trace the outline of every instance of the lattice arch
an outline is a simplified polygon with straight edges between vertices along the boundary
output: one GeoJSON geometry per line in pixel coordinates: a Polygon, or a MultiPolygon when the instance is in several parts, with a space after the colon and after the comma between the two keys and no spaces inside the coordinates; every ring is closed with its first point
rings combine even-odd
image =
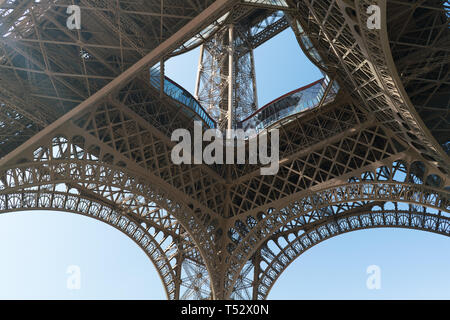
{"type": "Polygon", "coordinates": [[[409,207],[403,203],[391,203],[395,210],[387,210],[380,207],[376,210],[368,211],[361,211],[358,213],[340,215],[330,218],[329,217],[310,225],[303,226],[296,229],[281,231],[276,235],[275,240],[271,240],[271,245],[265,244],[260,250],[260,262],[258,276],[257,275],[258,283],[256,295],[256,299],[266,299],[276,281],[289,265],[299,257],[306,251],[318,244],[333,237],[350,232],[359,230],[379,228],[402,228],[416,230],[426,231],[447,236],[450,236],[450,215],[437,214],[427,210],[424,212],[417,212],[413,210],[402,210],[399,208],[409,207]]]}
{"type": "MultiPolygon", "coordinates": [[[[66,137],[62,135],[56,135],[45,144],[32,150],[29,157],[19,160],[17,164],[0,170],[0,212],[22,211],[42,209],[72,212],[91,217],[109,224],[126,234],[144,250],[158,270],[169,299],[189,298],[198,299],[211,298],[210,278],[203,258],[194,238],[186,230],[186,225],[191,231],[199,228],[195,216],[189,214],[189,209],[173,201],[156,187],[149,185],[145,180],[132,174],[111,154],[103,152],[96,144],[87,144],[83,136],[66,137]],[[185,227],[177,218],[185,216],[185,227]]],[[[197,231],[196,236],[203,236],[197,231]]]]}
{"type": "Polygon", "coordinates": [[[123,233],[135,242],[145,253],[149,257],[156,269],[162,281],[168,299],[175,299],[176,276],[174,271],[174,267],[177,263],[176,256],[169,260],[168,249],[172,251],[177,248],[162,248],[168,245],[154,240],[160,231],[145,222],[139,222],[136,218],[121,212],[103,203],[94,201],[88,198],[82,196],[70,190],[63,192],[54,190],[57,189],[62,190],[62,185],[48,185],[43,188],[38,190],[22,190],[10,193],[0,192],[0,214],[10,212],[40,210],[59,211],[73,213],[95,219],[115,228],[123,233]]]}
{"type": "MultiPolygon", "coordinates": [[[[325,228],[330,235],[321,235],[315,231],[308,232],[303,236],[313,243],[343,232],[349,228],[340,228],[337,219],[344,215],[355,215],[362,218],[365,212],[369,222],[360,220],[358,224],[349,224],[350,229],[366,228],[379,225],[406,227],[427,230],[443,234],[450,235],[449,223],[450,213],[450,192],[442,177],[431,172],[423,162],[419,161],[408,162],[401,160],[397,160],[388,165],[381,165],[371,170],[362,171],[360,176],[354,176],[349,178],[347,183],[342,184],[320,190],[306,192],[295,199],[288,205],[279,209],[271,208],[248,215],[246,222],[257,221],[259,223],[250,223],[238,225],[230,229],[229,237],[233,245],[228,247],[233,254],[226,280],[229,287],[229,296],[238,298],[253,295],[241,292],[251,287],[249,283],[261,285],[259,274],[253,274],[254,279],[250,279],[251,273],[245,266],[251,261],[255,266],[255,260],[259,259],[261,248],[270,241],[278,238],[278,233],[297,228],[309,230],[317,225],[329,223],[334,226],[333,230],[325,228]],[[408,223],[404,222],[404,214],[409,214],[412,219],[407,219],[408,223]],[[373,217],[381,217],[382,223],[376,222],[373,217]],[[316,241],[309,239],[313,234],[317,237],[316,241]],[[378,206],[380,211],[371,211],[378,206]],[[380,212],[384,212],[390,215],[381,215],[380,212]]],[[[258,298],[266,296],[258,294],[258,298]]]]}
{"type": "Polygon", "coordinates": [[[419,230],[450,236],[450,213],[424,207],[422,211],[418,211],[412,204],[388,202],[382,204],[343,204],[323,209],[306,216],[299,217],[275,232],[273,236],[262,244],[245,265],[241,271],[230,296],[234,299],[266,299],[271,289],[279,277],[295,259],[299,257],[307,250],[321,242],[341,234],[358,230],[378,228],[401,228],[419,230]]]}

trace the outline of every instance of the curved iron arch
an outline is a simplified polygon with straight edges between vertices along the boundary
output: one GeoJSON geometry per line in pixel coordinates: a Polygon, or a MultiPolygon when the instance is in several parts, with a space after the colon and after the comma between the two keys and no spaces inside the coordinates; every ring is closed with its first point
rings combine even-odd
{"type": "Polygon", "coordinates": [[[200,224],[196,216],[188,214],[183,205],[171,200],[171,197],[155,187],[150,187],[141,177],[137,177],[123,168],[101,162],[82,160],[74,161],[64,159],[39,162],[23,163],[4,169],[0,172],[0,192],[13,192],[39,186],[64,183],[87,186],[96,197],[106,197],[110,202],[131,210],[136,207],[143,208],[149,203],[154,203],[158,206],[170,212],[186,230],[186,224],[192,230],[197,231],[190,234],[194,241],[207,244],[212,242],[201,233],[200,224]],[[119,198],[123,201],[119,204],[115,203],[119,198]],[[132,198],[126,197],[132,194],[132,198]],[[1,183],[2,178],[5,182],[1,183]]]}
{"type": "MultiPolygon", "coordinates": [[[[51,185],[65,185],[70,188],[85,187],[81,192],[85,196],[105,202],[111,206],[118,207],[125,212],[137,212],[136,217],[141,217],[148,213],[148,207],[155,205],[171,213],[183,229],[185,234],[189,231],[188,237],[193,241],[189,250],[194,250],[195,254],[189,253],[188,258],[193,255],[194,261],[199,261],[207,270],[208,266],[205,259],[205,250],[212,247],[211,240],[208,236],[201,233],[201,223],[198,216],[189,213],[195,210],[195,206],[188,207],[175,201],[157,186],[150,183],[145,178],[129,170],[110,154],[103,154],[100,148],[94,144],[84,144],[84,137],[76,136],[68,139],[60,134],[48,138],[47,144],[39,147],[15,164],[3,168],[0,172],[0,193],[24,192],[35,189],[42,190],[51,185]],[[200,241],[206,245],[201,247],[197,245],[200,241]],[[200,232],[191,232],[196,229],[200,232]]],[[[180,253],[183,262],[178,269],[179,273],[188,263],[184,253],[180,253]]],[[[211,283],[210,272],[204,271],[208,278],[207,283],[211,283]]],[[[180,297],[180,291],[175,295],[180,297]]]]}
{"type": "MultiPolygon", "coordinates": [[[[145,253],[151,261],[157,271],[160,278],[163,284],[166,295],[168,299],[175,299],[176,276],[173,270],[171,262],[160,245],[155,239],[155,235],[151,235],[149,230],[152,226],[144,222],[139,222],[135,217],[121,213],[107,204],[95,201],[81,195],[68,192],[50,191],[25,191],[23,190],[15,193],[4,193],[0,194],[0,214],[22,211],[44,210],[53,211],[59,211],[73,213],[97,220],[106,224],[118,230],[124,234],[139,246],[145,253]]],[[[162,230],[158,230],[157,234],[162,230]]]]}
{"type": "Polygon", "coordinates": [[[238,257],[250,259],[240,265],[236,262],[234,271],[241,267],[234,283],[231,296],[242,297],[250,295],[246,292],[252,285],[253,279],[248,278],[249,269],[255,262],[254,260],[264,242],[270,241],[273,235],[290,228],[294,225],[299,225],[311,227],[324,219],[335,219],[338,215],[353,213],[376,207],[384,208],[386,203],[393,202],[396,211],[404,210],[405,203],[411,203],[407,207],[415,212],[429,208],[430,212],[434,210],[436,216],[441,217],[443,212],[450,212],[450,188],[447,180],[443,177],[435,174],[435,170],[425,165],[422,161],[413,159],[406,161],[402,159],[396,159],[356,172],[348,178],[348,182],[337,186],[326,188],[314,192],[304,192],[299,200],[294,200],[288,205],[280,209],[268,208],[263,212],[247,215],[245,224],[240,219],[242,226],[236,229],[230,239],[240,245],[243,241],[247,241],[246,251],[239,252],[238,257]],[[260,225],[264,230],[255,230],[255,226],[260,225]],[[423,209],[417,207],[424,205],[423,209]],[[289,213],[291,209],[294,214],[289,213]]]}
{"type": "MultiPolygon", "coordinates": [[[[257,299],[266,299],[276,281],[289,266],[293,262],[305,252],[321,242],[346,233],[361,230],[380,228],[401,228],[415,230],[426,231],[450,237],[450,216],[438,216],[424,212],[387,210],[373,211],[367,211],[363,210],[357,213],[346,214],[336,217],[329,217],[317,222],[312,226],[305,225],[300,227],[296,230],[287,230],[281,234],[274,240],[279,244],[278,240],[283,237],[287,244],[275,256],[271,256],[273,252],[265,252],[270,256],[271,260],[267,265],[265,269],[261,271],[258,278],[257,295],[257,299]],[[294,234],[295,238],[288,240],[287,234],[294,234]]],[[[260,251],[264,252],[264,248],[260,251]]]]}
{"type": "Polygon", "coordinates": [[[409,183],[402,183],[390,181],[366,181],[364,182],[350,183],[338,185],[321,190],[314,193],[310,192],[306,193],[298,200],[296,200],[285,207],[277,210],[271,209],[269,214],[262,218],[257,216],[256,217],[260,222],[243,237],[233,251],[233,256],[230,262],[230,267],[228,273],[230,279],[228,283],[228,297],[232,294],[233,287],[239,277],[240,271],[245,263],[254,254],[258,247],[276,231],[296,218],[330,206],[346,203],[367,201],[390,202],[403,202],[442,211],[450,211],[450,192],[445,191],[437,188],[409,183]]]}

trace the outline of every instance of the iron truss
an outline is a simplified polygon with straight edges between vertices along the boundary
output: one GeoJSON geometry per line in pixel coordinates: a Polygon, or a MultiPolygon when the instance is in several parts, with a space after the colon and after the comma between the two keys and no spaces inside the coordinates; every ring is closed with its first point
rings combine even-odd
{"type": "MultiPolygon", "coordinates": [[[[337,235],[355,230],[384,227],[409,228],[450,236],[450,162],[448,157],[449,55],[448,5],[443,1],[421,1],[412,5],[407,1],[304,0],[300,1],[227,0],[205,1],[156,0],[136,1],[106,0],[56,1],[7,0],[0,2],[0,212],[44,209],[72,212],[102,221],[123,232],[144,250],[158,271],[169,299],[264,299],[282,272],[301,254],[318,243],[337,235]],[[293,29],[305,54],[343,88],[332,102],[282,120],[272,125],[280,130],[280,170],[276,176],[261,176],[258,165],[174,165],[171,160],[171,133],[178,128],[193,130],[192,119],[181,103],[149,85],[149,68],[171,56],[201,44],[205,47],[214,42],[225,25],[246,19],[256,26],[249,34],[245,28],[237,31],[247,35],[242,55],[250,55],[253,48],[289,26],[293,29]],[[82,30],[68,30],[65,25],[67,5],[78,4],[83,12],[82,30]],[[367,29],[368,4],[378,4],[383,12],[381,30],[367,29]]],[[[253,77],[254,67],[236,73],[247,80],[253,77]]],[[[246,90],[251,101],[255,89],[250,86],[246,90]]]]}

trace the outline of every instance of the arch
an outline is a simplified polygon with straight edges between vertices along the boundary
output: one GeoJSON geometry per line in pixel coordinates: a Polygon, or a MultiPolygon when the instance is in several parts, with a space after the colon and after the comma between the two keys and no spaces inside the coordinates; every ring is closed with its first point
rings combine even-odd
{"type": "Polygon", "coordinates": [[[232,294],[234,286],[243,266],[263,243],[282,227],[286,226],[297,218],[301,219],[308,223],[318,221],[331,215],[327,208],[353,203],[358,203],[365,205],[376,202],[381,203],[393,202],[410,204],[417,214],[418,207],[428,208],[433,216],[441,215],[441,212],[450,212],[450,193],[444,190],[427,186],[389,180],[383,181],[362,181],[344,184],[323,189],[316,192],[307,192],[287,206],[277,210],[273,210],[272,214],[267,214],[247,235],[240,240],[239,244],[233,248],[228,276],[229,278],[227,290],[228,296],[232,294]]]}
{"type": "MultiPolygon", "coordinates": [[[[285,232],[286,240],[293,241],[297,238],[292,232],[292,226],[301,224],[304,228],[309,228],[329,219],[333,221],[343,214],[355,214],[359,212],[366,212],[370,208],[372,215],[378,217],[393,207],[398,214],[406,211],[415,217],[422,215],[427,219],[440,219],[448,229],[448,217],[444,214],[450,211],[450,194],[448,188],[443,188],[444,184],[441,177],[432,173],[422,162],[416,161],[409,165],[405,160],[396,160],[389,164],[381,164],[354,177],[350,177],[347,183],[319,190],[315,192],[304,192],[300,197],[281,209],[270,208],[252,215],[260,217],[260,224],[251,228],[249,235],[239,241],[240,245],[233,250],[239,250],[234,267],[234,280],[231,294],[235,296],[243,296],[244,294],[236,292],[237,286],[241,286],[242,271],[239,267],[240,259],[245,261],[241,266],[257,256],[262,245],[271,239],[273,234],[279,235],[281,231],[285,232]],[[430,177],[428,183],[424,183],[424,177],[430,177]]],[[[279,253],[284,257],[278,240],[271,247],[277,253],[272,254],[274,259],[279,253]]],[[[270,265],[270,260],[264,263],[266,267],[270,265]]],[[[248,290],[253,286],[247,286],[244,290],[248,290]]],[[[421,228],[420,225],[414,228],[421,228]]]]}
{"type": "MultiPolygon", "coordinates": [[[[183,249],[189,253],[181,252],[175,256],[181,259],[181,263],[175,263],[173,257],[166,264],[160,266],[162,280],[167,289],[168,298],[172,299],[180,296],[180,286],[168,270],[180,265],[176,272],[181,272],[180,268],[190,268],[187,264],[195,263],[206,267],[208,277],[207,284],[211,283],[210,274],[204,259],[204,248],[197,247],[198,239],[205,236],[201,232],[193,233],[186,230],[200,230],[196,215],[189,215],[189,210],[183,206],[173,201],[161,191],[154,186],[150,187],[142,177],[138,178],[131,174],[124,168],[102,163],[95,160],[79,160],[73,161],[65,159],[52,160],[46,156],[37,162],[21,162],[14,166],[0,170],[0,194],[3,198],[4,211],[14,211],[17,207],[21,210],[26,210],[30,208],[43,209],[67,210],[62,200],[53,206],[29,205],[38,197],[41,201],[45,198],[59,200],[60,196],[53,198],[53,195],[59,195],[61,188],[68,189],[67,194],[73,198],[80,197],[86,200],[92,199],[100,205],[95,207],[108,207],[117,212],[125,212],[134,216],[136,225],[149,223],[155,207],[162,208],[176,219],[184,235],[183,249]],[[75,191],[77,186],[83,187],[84,195],[80,196],[79,191],[75,191]],[[184,218],[184,224],[178,218],[184,218]],[[145,217],[150,217],[146,222],[145,217]],[[186,242],[192,242],[188,246],[186,242]]],[[[41,155],[47,154],[48,149],[39,148],[41,155]]],[[[187,290],[193,290],[186,281],[183,287],[187,290]]],[[[158,264],[162,264],[156,256],[151,258],[158,264]]],[[[174,247],[164,254],[173,255],[174,247]]],[[[207,244],[212,239],[208,239],[203,243],[207,244]]],[[[192,280],[187,276],[185,280],[192,280]]]]}
{"type": "MultiPolygon", "coordinates": [[[[60,188],[71,190],[81,189],[77,193],[111,207],[117,211],[134,214],[139,223],[146,217],[151,221],[155,206],[164,210],[176,219],[179,231],[183,236],[183,243],[178,246],[170,247],[166,255],[171,257],[172,265],[178,274],[178,279],[184,268],[195,268],[186,264],[197,264],[206,268],[207,280],[208,285],[213,283],[211,269],[215,267],[210,256],[214,256],[214,238],[221,235],[213,229],[204,230],[203,210],[190,201],[180,202],[171,194],[161,188],[159,183],[153,180],[142,171],[134,167],[129,169],[121,155],[100,144],[88,134],[79,132],[68,137],[65,133],[58,131],[40,141],[40,144],[31,147],[21,155],[17,162],[8,164],[0,170],[0,194],[8,194],[39,190],[39,192],[60,191],[60,188]],[[180,259],[181,263],[174,263],[174,256],[180,259]],[[172,252],[178,247],[179,252],[172,252]]],[[[194,285],[195,281],[191,277],[186,277],[183,287],[190,291],[188,280],[194,285]]],[[[180,284],[177,282],[175,297],[180,297],[180,284]]],[[[166,229],[161,220],[161,230],[166,229]]],[[[214,291],[214,285],[210,290],[214,291]]],[[[157,216],[155,221],[159,221],[157,216]]]]}
{"type": "Polygon", "coordinates": [[[0,194],[0,214],[11,212],[40,210],[59,211],[77,214],[98,220],[120,231],[132,240],[142,249],[152,262],[157,271],[165,289],[166,295],[168,299],[175,299],[176,276],[172,267],[173,262],[170,261],[160,244],[155,238],[159,231],[154,235],[150,234],[150,226],[145,223],[138,220],[130,214],[126,215],[108,205],[74,193],[57,191],[52,190],[47,192],[43,191],[31,190],[28,191],[22,190],[18,192],[0,194]]]}
{"type": "Polygon", "coordinates": [[[23,190],[44,189],[51,185],[59,186],[63,185],[74,186],[81,186],[88,190],[90,195],[96,198],[102,198],[112,206],[120,207],[125,211],[137,212],[141,216],[147,215],[155,205],[166,210],[172,214],[183,227],[185,231],[189,230],[189,236],[194,242],[200,254],[203,263],[205,263],[206,250],[213,248],[212,238],[202,232],[201,224],[196,214],[189,214],[192,210],[177,202],[173,201],[169,195],[153,185],[150,186],[144,177],[137,177],[129,172],[124,168],[98,162],[94,160],[79,160],[75,161],[62,159],[21,163],[11,167],[3,169],[0,173],[0,193],[11,193],[23,190]],[[197,243],[204,243],[202,247],[198,247],[197,243]]]}
{"type": "Polygon", "coordinates": [[[279,237],[284,237],[287,233],[291,233],[297,234],[295,238],[289,241],[287,245],[276,255],[272,255],[265,245],[261,248],[264,255],[271,260],[266,266],[264,270],[261,270],[258,276],[257,299],[266,299],[276,281],[280,276],[289,266],[293,262],[305,252],[321,242],[343,234],[359,230],[379,228],[402,228],[415,230],[426,231],[447,236],[450,236],[450,215],[446,216],[438,216],[429,213],[403,210],[399,211],[393,210],[379,210],[375,211],[371,210],[362,210],[356,213],[344,214],[340,216],[329,218],[325,218],[313,224],[301,226],[297,229],[287,230],[280,233],[279,237]]]}

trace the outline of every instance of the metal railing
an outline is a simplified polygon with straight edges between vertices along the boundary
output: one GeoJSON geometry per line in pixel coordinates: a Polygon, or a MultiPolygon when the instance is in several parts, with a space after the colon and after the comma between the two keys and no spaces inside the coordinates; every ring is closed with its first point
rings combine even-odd
{"type": "MultiPolygon", "coordinates": [[[[202,121],[210,128],[216,128],[216,123],[213,119],[203,108],[200,104],[190,93],[168,77],[164,77],[164,92],[166,95],[179,102],[195,113],[202,121]]],[[[150,69],[150,82],[152,86],[159,90],[161,89],[160,82],[160,73],[159,64],[150,69]]]]}
{"type": "Polygon", "coordinates": [[[288,93],[258,109],[257,111],[239,123],[237,126],[245,130],[253,128],[258,132],[266,128],[282,119],[290,116],[318,106],[322,102],[324,104],[333,101],[339,89],[339,87],[336,82],[331,83],[331,87],[328,91],[327,96],[324,98],[328,85],[330,85],[330,80],[327,76],[311,84],[288,93]]]}
{"type": "MultiPolygon", "coordinates": [[[[254,129],[258,132],[283,119],[299,113],[317,107],[320,103],[324,104],[333,101],[339,89],[338,83],[334,82],[330,83],[329,76],[325,77],[315,82],[288,93],[267,104],[259,109],[247,118],[237,123],[237,127],[245,130],[254,129]],[[327,90],[328,85],[332,87],[327,90]],[[326,97],[323,96],[327,93],[326,97]]],[[[190,93],[168,77],[164,77],[164,93],[168,96],[187,107],[185,111],[190,110],[190,115],[194,112],[194,117],[198,116],[209,128],[217,128],[216,122],[190,93]]],[[[150,69],[150,82],[153,87],[160,91],[160,73],[159,64],[150,69]]]]}

